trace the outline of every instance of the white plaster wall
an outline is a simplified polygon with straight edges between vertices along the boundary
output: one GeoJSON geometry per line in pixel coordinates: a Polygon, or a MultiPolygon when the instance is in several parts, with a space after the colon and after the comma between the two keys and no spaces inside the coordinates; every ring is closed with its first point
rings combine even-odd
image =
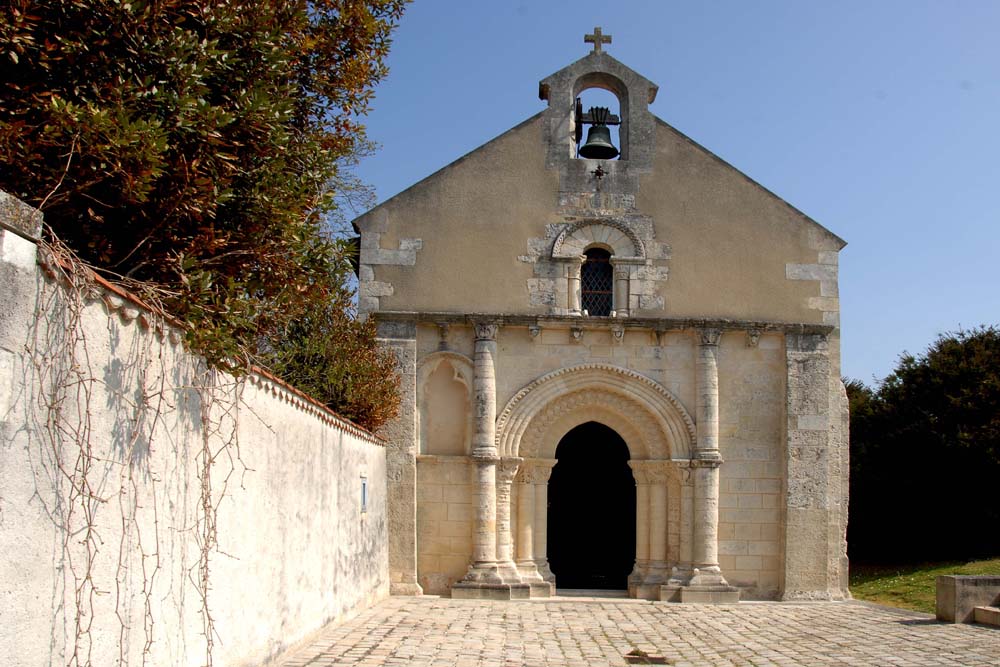
{"type": "Polygon", "coordinates": [[[5,666],[67,665],[76,649],[82,664],[204,665],[206,661],[206,633],[199,585],[206,524],[200,478],[206,448],[212,454],[210,501],[216,509],[216,541],[208,546],[208,608],[214,623],[212,656],[215,665],[260,665],[306,639],[326,623],[346,617],[388,596],[385,450],[380,441],[271,379],[256,374],[244,383],[219,375],[207,430],[199,389],[207,381],[202,360],[185,352],[168,326],[161,329],[143,310],[98,288],[84,298],[75,327],[66,290],[24,257],[33,255],[32,243],[0,229],[0,545],[0,655],[5,666]],[[361,512],[361,476],[368,477],[368,511],[361,512]],[[72,482],[86,479],[87,495],[72,495],[72,482]],[[90,452],[82,457],[76,434],[83,430],[90,452]],[[62,395],[59,416],[45,405],[62,395]]]}

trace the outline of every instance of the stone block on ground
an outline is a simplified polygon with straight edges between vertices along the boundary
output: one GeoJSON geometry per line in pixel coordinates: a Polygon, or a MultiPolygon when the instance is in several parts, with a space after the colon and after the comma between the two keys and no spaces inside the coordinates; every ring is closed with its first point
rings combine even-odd
{"type": "Polygon", "coordinates": [[[955,623],[974,623],[975,608],[979,606],[992,606],[1000,602],[1000,576],[986,575],[944,575],[937,577],[936,588],[936,616],[938,620],[955,623]]]}

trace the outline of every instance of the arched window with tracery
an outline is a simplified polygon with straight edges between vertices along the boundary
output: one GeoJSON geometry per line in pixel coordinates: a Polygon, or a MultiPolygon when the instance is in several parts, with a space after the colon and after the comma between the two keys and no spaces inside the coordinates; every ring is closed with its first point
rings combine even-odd
{"type": "Polygon", "coordinates": [[[612,255],[607,251],[600,248],[591,248],[584,252],[586,259],[581,268],[581,306],[591,316],[609,316],[613,306],[613,268],[610,261],[612,255]]]}

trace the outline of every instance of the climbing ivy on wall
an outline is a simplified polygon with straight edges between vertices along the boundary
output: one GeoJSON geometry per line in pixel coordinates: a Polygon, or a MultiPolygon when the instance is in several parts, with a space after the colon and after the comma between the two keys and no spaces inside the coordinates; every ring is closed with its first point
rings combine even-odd
{"type": "Polygon", "coordinates": [[[0,187],[43,211],[50,234],[63,240],[84,262],[162,306],[185,326],[187,342],[215,367],[238,373],[252,363],[276,366],[293,380],[310,372],[294,364],[349,360],[353,369],[326,383],[316,377],[304,390],[375,430],[394,412],[396,392],[389,358],[373,349],[375,329],[354,319],[345,282],[350,271],[348,244],[331,231],[329,221],[364,191],[349,172],[352,161],[371,148],[360,119],[370,105],[373,86],[384,77],[391,32],[403,11],[405,0],[12,0],[0,14],[0,187]],[[296,339],[288,334],[308,324],[322,341],[305,355],[287,349],[296,339]]]}

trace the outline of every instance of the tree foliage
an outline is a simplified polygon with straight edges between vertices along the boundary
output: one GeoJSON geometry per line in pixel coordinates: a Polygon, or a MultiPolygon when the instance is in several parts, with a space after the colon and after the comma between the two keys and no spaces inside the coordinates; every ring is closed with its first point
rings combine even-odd
{"type": "MultiPolygon", "coordinates": [[[[0,187],[43,210],[48,227],[88,263],[111,275],[147,286],[187,328],[188,341],[214,364],[235,370],[252,360],[268,362],[285,344],[280,337],[305,313],[347,303],[343,285],[349,269],[345,244],[332,236],[326,224],[349,180],[346,165],[369,146],[359,119],[371,102],[372,86],[383,77],[391,32],[406,0],[11,0],[0,19],[0,187]]],[[[372,342],[371,330],[348,317],[335,317],[336,325],[352,330],[344,339],[372,342]]],[[[319,398],[339,407],[336,394],[313,388],[319,398]]],[[[356,414],[369,427],[381,422],[356,414]]]]}
{"type": "Polygon", "coordinates": [[[853,557],[866,561],[915,561],[987,557],[1000,554],[1000,504],[995,497],[1000,473],[1000,330],[993,326],[941,335],[921,357],[903,353],[895,370],[874,390],[855,380],[847,383],[851,412],[851,505],[849,543],[853,557]]]}

